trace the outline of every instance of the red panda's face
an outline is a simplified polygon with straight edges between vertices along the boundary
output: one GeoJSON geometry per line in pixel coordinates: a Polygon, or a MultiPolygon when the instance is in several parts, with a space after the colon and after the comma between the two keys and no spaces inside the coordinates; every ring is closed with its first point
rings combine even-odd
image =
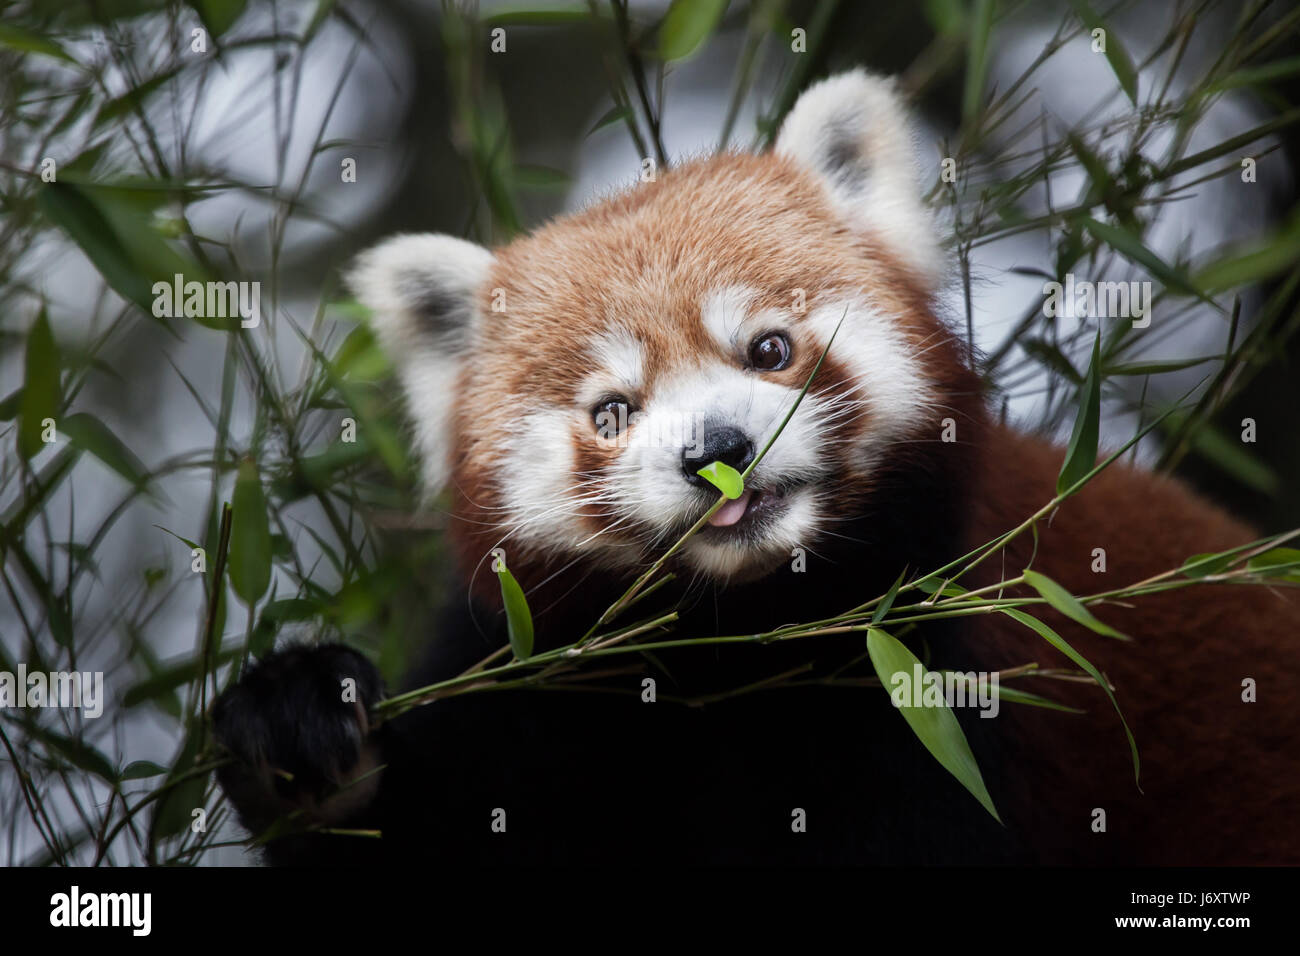
{"type": "Polygon", "coordinates": [[[683,534],[719,497],[697,471],[714,460],[743,472],[795,411],[751,473],[742,496],[724,505],[680,553],[689,569],[723,581],[756,577],[787,561],[798,548],[813,551],[859,511],[881,463],[905,443],[938,438],[944,415],[943,364],[956,361],[951,340],[927,308],[936,268],[933,233],[920,208],[907,164],[905,130],[891,91],[878,80],[851,73],[811,90],[790,114],[775,152],[759,156],[729,154],[687,165],[491,253],[450,237],[404,237],[373,250],[352,279],[360,297],[375,309],[378,331],[397,360],[433,486],[450,480],[463,497],[458,516],[485,552],[500,546],[510,562],[584,560],[613,569],[642,566],[683,534]],[[825,352],[825,359],[801,403],[798,396],[825,352]]]}

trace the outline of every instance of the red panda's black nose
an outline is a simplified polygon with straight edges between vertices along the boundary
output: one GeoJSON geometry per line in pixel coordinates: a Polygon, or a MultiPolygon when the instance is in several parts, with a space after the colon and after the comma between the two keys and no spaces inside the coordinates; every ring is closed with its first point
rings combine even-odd
{"type": "Polygon", "coordinates": [[[719,461],[742,473],[755,457],[754,445],[743,432],[733,426],[706,426],[699,447],[689,446],[683,450],[682,461],[683,474],[691,484],[711,487],[707,481],[696,473],[699,469],[714,461],[719,461]]]}

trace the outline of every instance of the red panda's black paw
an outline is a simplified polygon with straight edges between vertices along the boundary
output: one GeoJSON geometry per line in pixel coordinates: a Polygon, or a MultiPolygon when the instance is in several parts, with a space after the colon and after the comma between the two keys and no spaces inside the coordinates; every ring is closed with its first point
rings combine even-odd
{"type": "Polygon", "coordinates": [[[215,736],[233,758],[218,770],[218,779],[235,806],[244,825],[256,835],[293,810],[302,824],[342,822],[356,817],[372,801],[378,790],[382,759],[371,730],[368,709],[384,696],[383,682],[374,666],[357,652],[338,644],[292,647],[267,656],[217,699],[212,712],[215,736]]]}

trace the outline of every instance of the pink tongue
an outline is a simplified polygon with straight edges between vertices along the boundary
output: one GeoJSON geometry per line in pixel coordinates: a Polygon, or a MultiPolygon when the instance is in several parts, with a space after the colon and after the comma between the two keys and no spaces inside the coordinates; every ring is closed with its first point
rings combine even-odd
{"type": "Polygon", "coordinates": [[[730,526],[740,521],[744,515],[753,495],[752,490],[745,490],[740,497],[725,503],[708,521],[709,525],[721,527],[730,526]]]}

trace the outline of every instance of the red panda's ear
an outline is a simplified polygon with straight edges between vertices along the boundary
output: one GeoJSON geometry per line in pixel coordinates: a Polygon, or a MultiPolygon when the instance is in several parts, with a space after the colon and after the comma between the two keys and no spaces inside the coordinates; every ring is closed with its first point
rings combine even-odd
{"type": "Polygon", "coordinates": [[[486,278],[494,257],[487,249],[468,241],[444,234],[411,234],[392,237],[360,254],[347,276],[347,283],[359,300],[373,312],[376,331],[398,361],[407,348],[433,342],[445,347],[463,340],[476,311],[476,294],[486,278]]]}
{"type": "Polygon", "coordinates": [[[481,246],[447,235],[396,235],[361,254],[347,276],[347,283],[360,302],[371,310],[374,332],[399,373],[421,455],[423,481],[427,495],[434,495],[443,487],[449,474],[450,430],[456,381],[478,314],[477,295],[493,262],[492,254],[481,246]]]}
{"type": "Polygon", "coordinates": [[[835,75],[808,88],[800,97],[784,121],[775,148],[778,153],[791,157],[818,177],[837,211],[851,228],[872,234],[885,243],[890,253],[911,270],[929,291],[938,285],[944,266],[936,227],[922,201],[912,135],[906,109],[892,79],[857,70],[835,75]]]}

